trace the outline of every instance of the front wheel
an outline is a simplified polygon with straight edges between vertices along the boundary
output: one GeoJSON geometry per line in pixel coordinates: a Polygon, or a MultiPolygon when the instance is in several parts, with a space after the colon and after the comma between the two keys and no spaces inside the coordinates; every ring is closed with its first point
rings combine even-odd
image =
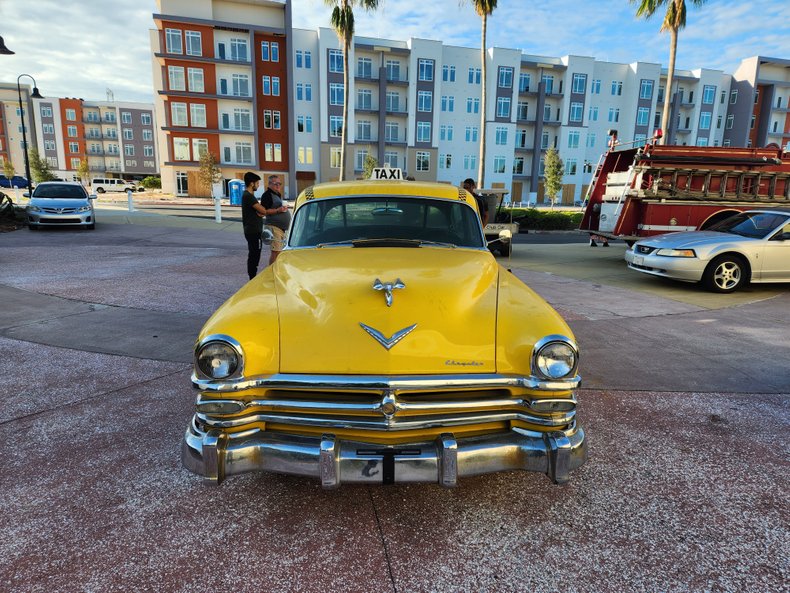
{"type": "Polygon", "coordinates": [[[741,257],[734,255],[724,255],[716,258],[708,265],[704,273],[702,281],[706,288],[714,292],[725,293],[731,293],[738,289],[748,282],[748,272],[747,267],[744,261],[741,257]]]}
{"type": "Polygon", "coordinates": [[[96,189],[96,193],[102,194],[105,193],[105,189],[102,187],[100,187],[96,189]]]}

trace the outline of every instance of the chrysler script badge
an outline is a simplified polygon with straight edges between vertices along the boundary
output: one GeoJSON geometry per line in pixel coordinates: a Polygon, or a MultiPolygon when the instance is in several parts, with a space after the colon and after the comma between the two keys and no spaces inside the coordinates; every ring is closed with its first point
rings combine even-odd
{"type": "Polygon", "coordinates": [[[389,338],[385,337],[381,332],[360,322],[360,326],[378,342],[387,350],[389,350],[417,327],[417,323],[396,332],[389,338]]]}
{"type": "Polygon", "coordinates": [[[386,303],[388,307],[392,307],[393,297],[392,291],[396,289],[401,289],[405,288],[405,284],[400,279],[396,279],[395,283],[383,283],[377,278],[374,282],[373,289],[379,291],[384,291],[386,303]]]}

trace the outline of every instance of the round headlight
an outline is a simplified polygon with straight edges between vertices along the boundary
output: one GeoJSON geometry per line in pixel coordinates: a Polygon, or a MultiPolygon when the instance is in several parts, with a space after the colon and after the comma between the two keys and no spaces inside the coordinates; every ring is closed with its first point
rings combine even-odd
{"type": "Polygon", "coordinates": [[[226,378],[232,375],[238,370],[240,363],[240,356],[236,349],[228,343],[217,341],[212,341],[202,345],[196,355],[196,364],[199,370],[203,375],[216,379],[221,379],[226,378]]]}
{"type": "Polygon", "coordinates": [[[577,364],[577,354],[574,348],[569,344],[565,342],[549,342],[540,348],[536,353],[535,360],[538,372],[547,379],[559,379],[567,376],[574,372],[577,364]]]}

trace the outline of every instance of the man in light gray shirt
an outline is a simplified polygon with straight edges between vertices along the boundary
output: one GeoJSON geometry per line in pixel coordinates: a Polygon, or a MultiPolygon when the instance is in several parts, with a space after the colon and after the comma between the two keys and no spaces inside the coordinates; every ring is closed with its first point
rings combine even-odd
{"type": "Polygon", "coordinates": [[[273,264],[279,254],[285,248],[285,235],[290,226],[291,220],[291,214],[282,199],[281,193],[282,187],[282,181],[278,175],[270,175],[268,178],[268,186],[261,198],[261,204],[266,211],[266,217],[265,221],[266,227],[271,231],[273,238],[271,245],[271,252],[269,264],[273,264]]]}

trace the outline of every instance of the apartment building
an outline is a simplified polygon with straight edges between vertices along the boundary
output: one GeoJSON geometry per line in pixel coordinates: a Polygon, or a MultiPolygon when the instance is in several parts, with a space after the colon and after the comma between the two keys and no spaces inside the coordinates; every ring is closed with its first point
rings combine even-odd
{"type": "Polygon", "coordinates": [[[77,98],[44,98],[34,100],[33,112],[39,155],[46,160],[54,174],[62,179],[77,180],[81,162],[87,159],[91,177],[121,177],[129,179],[139,179],[159,173],[159,158],[155,133],[156,125],[153,104],[107,101],[88,101],[77,98]]]}
{"type": "Polygon", "coordinates": [[[0,173],[2,173],[2,166],[6,161],[10,161],[14,167],[16,175],[25,176],[24,144],[22,130],[22,120],[24,115],[25,132],[27,136],[28,147],[35,146],[36,138],[35,130],[28,116],[34,111],[31,96],[32,90],[29,85],[21,85],[23,107],[20,111],[19,102],[19,95],[16,83],[0,83],[0,173]]]}
{"type": "Polygon", "coordinates": [[[772,144],[783,147],[790,152],[790,60],[758,56],[743,60],[733,76],[732,86],[728,99],[728,109],[724,141],[726,145],[762,147],[772,144]]]}
{"type": "Polygon", "coordinates": [[[178,194],[208,195],[210,188],[199,187],[198,169],[201,155],[208,151],[216,157],[224,179],[242,178],[244,171],[255,170],[264,175],[275,173],[282,175],[286,192],[290,193],[294,159],[291,140],[294,127],[291,110],[293,86],[290,79],[292,64],[290,3],[271,0],[157,0],[158,13],[153,15],[156,28],[151,31],[156,115],[159,122],[158,134],[162,155],[162,189],[178,194]]]}

